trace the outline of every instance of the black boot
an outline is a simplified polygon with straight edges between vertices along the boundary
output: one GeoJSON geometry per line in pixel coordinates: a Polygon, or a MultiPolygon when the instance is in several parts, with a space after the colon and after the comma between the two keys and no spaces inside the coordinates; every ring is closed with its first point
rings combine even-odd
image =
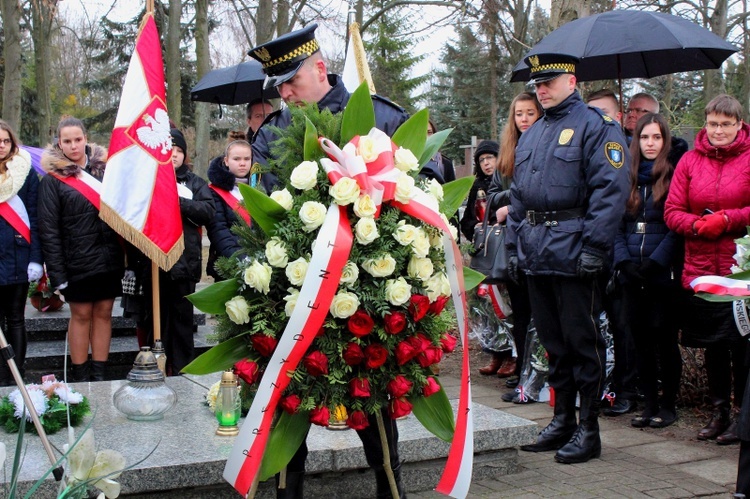
{"type": "Polygon", "coordinates": [[[521,446],[521,450],[531,452],[542,452],[560,449],[569,441],[576,429],[576,425],[575,402],[576,396],[575,392],[555,392],[555,399],[554,416],[551,422],[539,433],[536,443],[527,445],[521,446]]]}
{"type": "Polygon", "coordinates": [[[90,377],[90,364],[88,360],[82,364],[71,364],[71,372],[70,374],[72,382],[88,382],[90,377]]]}
{"type": "Polygon", "coordinates": [[[276,481],[277,485],[276,494],[277,499],[303,499],[304,472],[287,472],[286,477],[285,488],[279,488],[279,475],[276,475],[276,481]]]}
{"type": "MultiPolygon", "coordinates": [[[[378,499],[391,499],[393,496],[391,491],[390,484],[385,470],[382,466],[380,467],[374,468],[376,478],[377,496],[378,499]]],[[[392,466],[393,473],[399,496],[398,494],[399,499],[406,499],[406,493],[401,476],[401,463],[399,463],[395,466],[392,466]]]]}
{"type": "Polygon", "coordinates": [[[107,361],[97,361],[91,360],[91,374],[90,381],[105,381],[106,369],[107,361]]]}
{"type": "Polygon", "coordinates": [[[586,397],[581,399],[580,423],[569,442],[562,447],[555,455],[555,461],[566,464],[587,462],[591,459],[600,457],[601,453],[601,440],[600,440],[598,419],[600,408],[600,400],[586,397]]]}

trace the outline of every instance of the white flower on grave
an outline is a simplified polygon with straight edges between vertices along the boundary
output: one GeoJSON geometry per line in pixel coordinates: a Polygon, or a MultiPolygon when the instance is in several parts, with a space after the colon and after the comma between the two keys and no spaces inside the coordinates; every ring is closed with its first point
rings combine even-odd
{"type": "Polygon", "coordinates": [[[339,291],[335,296],[330,307],[330,312],[333,317],[344,319],[353,315],[357,310],[360,304],[359,299],[356,294],[345,291],[339,291]]]}
{"type": "Polygon", "coordinates": [[[285,270],[286,275],[292,285],[297,286],[301,286],[303,283],[310,263],[303,257],[301,257],[296,260],[288,264],[285,270]]]}
{"type": "Polygon", "coordinates": [[[270,287],[270,282],[272,274],[272,267],[266,263],[262,263],[256,260],[244,271],[244,282],[249,286],[264,294],[268,294],[270,287]]]}
{"type": "Polygon", "coordinates": [[[241,296],[236,296],[225,303],[226,312],[230,320],[237,324],[245,324],[249,322],[249,306],[246,300],[241,296]]]}
{"type": "Polygon", "coordinates": [[[437,272],[426,281],[425,286],[430,302],[434,302],[439,296],[450,296],[451,294],[450,282],[445,274],[441,272],[437,272]]]}
{"type": "Polygon", "coordinates": [[[400,147],[394,152],[394,157],[395,167],[400,170],[404,172],[408,172],[419,168],[419,162],[415,155],[413,154],[411,150],[400,147]]]}
{"type": "Polygon", "coordinates": [[[59,385],[54,389],[54,393],[58,396],[61,402],[68,402],[71,404],[77,404],[83,401],[83,395],[80,393],[72,389],[67,385],[63,383],[59,383],[59,385]]]}
{"type": "Polygon", "coordinates": [[[308,190],[315,186],[317,182],[318,166],[316,162],[312,161],[302,161],[292,172],[290,176],[290,183],[296,188],[302,190],[308,190]]]}
{"type": "Polygon", "coordinates": [[[373,242],[379,237],[379,233],[374,218],[360,218],[355,225],[355,234],[357,242],[362,245],[367,245],[373,242]]]}
{"type": "Polygon", "coordinates": [[[393,305],[398,306],[405,304],[411,299],[411,287],[402,276],[396,279],[390,279],[386,281],[385,292],[385,297],[387,301],[393,305]]]}
{"type": "Polygon", "coordinates": [[[324,222],[327,211],[327,208],[322,203],[315,201],[306,201],[302,206],[299,211],[300,218],[304,224],[304,229],[308,232],[316,229],[321,226],[324,222]]]}
{"type": "Polygon", "coordinates": [[[395,196],[396,201],[407,205],[416,194],[415,179],[407,174],[401,174],[396,181],[395,196]]]}
{"type": "Polygon", "coordinates": [[[353,209],[356,216],[362,218],[369,217],[373,217],[377,211],[377,207],[371,198],[368,194],[362,194],[353,205],[353,209]]]}
{"type": "Polygon", "coordinates": [[[414,239],[412,242],[412,250],[414,254],[418,257],[423,258],[427,258],[430,248],[430,241],[428,236],[426,232],[423,228],[418,228],[414,239]]]}
{"type": "Polygon", "coordinates": [[[390,254],[387,254],[378,258],[365,260],[362,264],[364,270],[374,277],[385,277],[390,275],[395,271],[396,261],[390,254]]]}
{"type": "Polygon", "coordinates": [[[434,270],[432,261],[428,258],[420,258],[416,256],[412,256],[408,264],[407,271],[408,275],[413,278],[417,278],[423,282],[428,280],[432,275],[434,270]]]}
{"type": "Polygon", "coordinates": [[[336,203],[341,206],[349,205],[358,200],[360,193],[360,187],[355,179],[347,177],[345,177],[340,179],[333,185],[329,189],[329,193],[336,203]]]}
{"type": "Polygon", "coordinates": [[[293,197],[285,187],[283,190],[275,191],[270,194],[270,198],[277,202],[281,206],[288,211],[292,209],[293,203],[293,197]]]}
{"type": "MultiPolygon", "coordinates": [[[[94,434],[93,430],[89,428],[74,446],[68,455],[69,474],[68,479],[68,486],[74,486],[82,483],[88,482],[101,491],[107,499],[118,498],[121,487],[114,479],[120,476],[125,467],[125,460],[121,453],[108,449],[96,452],[94,434]]],[[[63,448],[66,453],[70,447],[67,443],[63,448]]]]}
{"type": "Polygon", "coordinates": [[[265,250],[265,256],[271,266],[281,268],[286,267],[288,260],[288,256],[285,244],[277,237],[273,237],[266,243],[265,250]]]}
{"type": "Polygon", "coordinates": [[[340,283],[348,286],[346,287],[352,287],[353,284],[356,283],[359,277],[359,270],[356,264],[348,260],[342,271],[342,275],[340,279],[340,283]]]}
{"type": "Polygon", "coordinates": [[[296,306],[297,301],[300,293],[300,291],[291,287],[286,290],[291,293],[282,299],[286,302],[285,307],[285,313],[287,317],[291,317],[292,314],[296,306]]]}
{"type": "Polygon", "coordinates": [[[206,395],[206,403],[211,411],[215,411],[215,405],[217,397],[219,392],[220,386],[221,381],[218,381],[212,385],[206,395]]]}
{"type": "Polygon", "coordinates": [[[430,179],[427,183],[427,188],[428,188],[427,192],[430,194],[439,202],[443,200],[444,196],[443,186],[435,179],[430,179]]]}
{"type": "MultiPolygon", "coordinates": [[[[45,394],[38,385],[27,385],[27,391],[32,404],[38,416],[42,416],[46,413],[48,406],[48,400],[45,394]]],[[[32,422],[31,416],[25,406],[22,395],[18,389],[15,389],[8,397],[14,408],[14,416],[18,419],[25,415],[27,421],[32,422]]]]}
{"type": "Polygon", "coordinates": [[[400,220],[398,224],[397,228],[393,234],[393,236],[400,245],[406,246],[410,245],[416,237],[417,233],[417,227],[411,224],[407,224],[405,220],[400,220]]]}

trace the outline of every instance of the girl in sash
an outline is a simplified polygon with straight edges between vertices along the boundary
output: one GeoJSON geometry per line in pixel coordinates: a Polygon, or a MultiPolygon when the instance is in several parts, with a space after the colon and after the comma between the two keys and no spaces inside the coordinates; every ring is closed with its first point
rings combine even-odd
{"type": "Polygon", "coordinates": [[[232,225],[237,222],[237,208],[247,223],[250,217],[240,203],[242,197],[236,184],[243,183],[248,185],[252,164],[252,150],[250,144],[244,140],[234,140],[227,145],[224,157],[218,157],[211,161],[208,172],[208,177],[211,182],[212,193],[216,206],[216,214],[207,227],[208,236],[211,243],[207,266],[207,274],[213,276],[217,281],[222,279],[214,267],[217,257],[229,257],[241,249],[237,236],[231,230],[232,225]]]}
{"type": "Polygon", "coordinates": [[[62,117],[57,128],[57,142],[46,149],[42,157],[42,165],[47,174],[40,182],[38,207],[39,229],[43,252],[51,287],[61,293],[70,305],[71,315],[68,334],[71,365],[71,377],[73,381],[104,380],[111,339],[111,320],[114,297],[121,295],[121,281],[124,270],[123,247],[117,233],[99,218],[99,193],[106,164],[106,151],[97,145],[88,144],[85,127],[80,120],[72,117],[62,117]],[[91,362],[87,359],[91,349],[91,362]]]}
{"type": "MultiPolygon", "coordinates": [[[[42,276],[42,254],[37,228],[37,197],[39,181],[36,173],[31,166],[31,159],[28,153],[20,149],[14,132],[5,121],[0,120],[0,326],[15,354],[15,361],[22,375],[27,343],[24,314],[29,282],[39,280],[42,276]]],[[[5,360],[0,357],[0,386],[14,385],[14,380],[5,360]]]]}

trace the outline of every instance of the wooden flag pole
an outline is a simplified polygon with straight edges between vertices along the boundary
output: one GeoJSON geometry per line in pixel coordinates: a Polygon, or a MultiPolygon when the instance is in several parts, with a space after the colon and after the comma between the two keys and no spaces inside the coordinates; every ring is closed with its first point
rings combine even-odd
{"type": "Polygon", "coordinates": [[[154,341],[161,341],[160,320],[160,299],[159,276],[159,268],[156,262],[152,262],[151,272],[152,280],[152,297],[153,319],[153,335],[154,341]]]}

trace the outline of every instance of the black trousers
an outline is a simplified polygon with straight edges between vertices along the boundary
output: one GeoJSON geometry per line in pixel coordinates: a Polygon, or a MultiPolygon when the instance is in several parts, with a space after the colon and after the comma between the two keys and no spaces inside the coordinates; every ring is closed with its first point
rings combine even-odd
{"type": "Polygon", "coordinates": [[[636,350],[633,327],[630,322],[636,312],[632,310],[634,302],[624,295],[624,290],[620,289],[616,292],[603,296],[603,307],[609,319],[610,329],[613,337],[615,362],[612,374],[612,384],[611,389],[618,399],[635,400],[638,390],[639,365],[636,350]]]}
{"type": "Polygon", "coordinates": [[[599,330],[599,318],[602,308],[598,282],[594,279],[580,279],[576,277],[558,276],[527,276],[532,315],[541,342],[548,354],[550,370],[548,380],[550,385],[558,392],[580,392],[581,396],[598,399],[602,396],[605,371],[606,349],[604,339],[599,330]]]}
{"type": "Polygon", "coordinates": [[[745,363],[747,340],[738,336],[738,340],[720,340],[716,344],[705,347],[705,364],[708,382],[709,396],[714,406],[729,408],[733,387],[734,389],[734,406],[738,408],[742,407],[748,375],[748,368],[745,363]]]}
{"type": "Polygon", "coordinates": [[[509,296],[512,310],[513,322],[513,336],[516,347],[517,357],[516,368],[514,374],[520,376],[523,366],[523,361],[525,353],[525,348],[529,325],[531,320],[531,308],[528,290],[525,277],[520,275],[519,285],[509,281],[506,286],[509,296]]]}
{"type": "Polygon", "coordinates": [[[737,480],[736,485],[736,492],[744,494],[748,497],[750,497],[750,441],[746,440],[742,440],[740,446],[737,480]]]}
{"type": "MultiPolygon", "coordinates": [[[[15,353],[15,362],[22,374],[25,360],[27,345],[27,336],[25,326],[25,307],[29,285],[27,282],[21,284],[0,286],[0,326],[8,342],[12,347],[15,353]]],[[[14,381],[5,361],[0,357],[0,385],[14,384],[14,381]]]]}

